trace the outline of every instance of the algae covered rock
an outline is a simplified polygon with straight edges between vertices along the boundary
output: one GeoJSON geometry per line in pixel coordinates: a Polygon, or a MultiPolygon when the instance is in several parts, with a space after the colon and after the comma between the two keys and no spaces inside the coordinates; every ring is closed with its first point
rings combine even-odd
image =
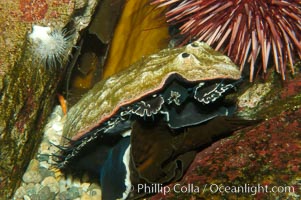
{"type": "MultiPolygon", "coordinates": [[[[71,0],[57,1],[53,0],[47,1],[43,0],[35,1],[27,1],[0,1],[0,27],[2,31],[0,38],[0,135],[0,144],[1,148],[0,155],[0,199],[9,199],[20,182],[23,174],[41,139],[43,127],[48,116],[51,111],[56,95],[57,88],[64,72],[67,59],[61,60],[61,63],[55,68],[46,67],[32,49],[35,48],[28,38],[28,34],[32,31],[32,25],[48,26],[52,29],[62,30],[71,19],[74,9],[80,6],[79,1],[71,0]]],[[[91,7],[86,10],[93,10],[97,2],[91,0],[91,3],[86,2],[83,6],[88,5],[91,7]]],[[[67,54],[71,51],[70,47],[74,45],[77,36],[75,33],[74,38],[69,42],[74,42],[63,54],[67,54]]],[[[75,27],[76,31],[83,27],[75,27]]],[[[86,14],[85,20],[90,19],[86,14]]]]}

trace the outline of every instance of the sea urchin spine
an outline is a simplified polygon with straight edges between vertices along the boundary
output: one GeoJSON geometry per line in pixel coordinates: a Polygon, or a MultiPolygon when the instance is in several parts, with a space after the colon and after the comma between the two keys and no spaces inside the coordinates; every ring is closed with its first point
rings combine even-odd
{"type": "Polygon", "coordinates": [[[300,41],[301,37],[301,2],[298,0],[213,0],[209,1],[205,0],[154,0],[151,4],[159,4],[159,7],[166,6],[170,6],[171,9],[166,13],[167,21],[173,24],[181,23],[180,31],[184,38],[181,44],[185,44],[191,40],[204,41],[213,46],[217,50],[222,49],[236,63],[240,65],[241,72],[243,70],[246,62],[250,63],[250,82],[254,79],[255,63],[260,56],[262,61],[261,69],[266,73],[270,55],[273,54],[274,64],[277,72],[281,74],[284,80],[287,62],[289,62],[292,73],[294,73],[293,67],[295,58],[301,58],[301,45],[300,41]]]}

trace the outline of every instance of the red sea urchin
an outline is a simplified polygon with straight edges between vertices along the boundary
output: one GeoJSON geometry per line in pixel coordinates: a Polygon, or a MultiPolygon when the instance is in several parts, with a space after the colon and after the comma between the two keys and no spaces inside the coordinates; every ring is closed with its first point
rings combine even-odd
{"type": "Polygon", "coordinates": [[[167,21],[171,23],[183,23],[180,27],[181,33],[184,37],[181,45],[186,43],[191,40],[205,41],[210,45],[214,46],[217,51],[223,48],[225,53],[236,63],[240,65],[242,71],[246,62],[250,63],[250,81],[253,81],[256,60],[261,56],[262,64],[259,69],[266,73],[268,63],[270,54],[273,54],[274,64],[277,72],[281,74],[283,79],[285,79],[286,64],[288,60],[292,73],[294,73],[294,57],[301,58],[301,0],[198,0],[154,0],[151,4],[159,4],[159,7],[166,6],[170,6],[171,9],[166,13],[167,21]]]}

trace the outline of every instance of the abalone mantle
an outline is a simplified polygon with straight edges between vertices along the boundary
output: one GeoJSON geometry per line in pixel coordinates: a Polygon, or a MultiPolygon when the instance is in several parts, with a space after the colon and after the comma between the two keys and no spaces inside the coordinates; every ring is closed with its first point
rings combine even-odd
{"type": "Polygon", "coordinates": [[[162,88],[166,79],[173,74],[178,74],[184,79],[190,82],[204,81],[218,79],[240,79],[240,71],[236,66],[229,58],[214,50],[205,43],[195,42],[183,47],[172,49],[164,49],[158,53],[142,59],[125,70],[113,76],[98,83],[76,104],[69,110],[63,133],[65,137],[76,140],[114,115],[118,111],[121,106],[127,105],[162,88]]]}

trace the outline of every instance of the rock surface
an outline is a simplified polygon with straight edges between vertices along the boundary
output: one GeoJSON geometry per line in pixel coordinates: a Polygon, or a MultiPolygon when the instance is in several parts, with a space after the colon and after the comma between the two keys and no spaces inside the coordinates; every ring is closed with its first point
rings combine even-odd
{"type": "Polygon", "coordinates": [[[291,79],[283,83],[279,82],[277,77],[264,83],[256,84],[252,85],[239,99],[244,102],[238,102],[243,106],[239,108],[241,116],[245,116],[266,119],[255,127],[251,127],[235,132],[231,137],[218,141],[206,149],[198,153],[194,161],[181,181],[167,186],[171,191],[165,195],[161,192],[149,198],[152,200],[165,199],[274,199],[300,199],[301,195],[301,144],[300,140],[301,136],[301,74],[299,72],[294,79],[291,79]],[[250,93],[249,98],[245,98],[247,93],[250,93]]]}
{"type": "MultiPolygon", "coordinates": [[[[49,19],[60,22],[54,26],[63,27],[70,15],[61,21],[56,19],[61,17],[59,12],[52,9],[57,4],[67,7],[69,15],[73,8],[77,9],[86,6],[90,7],[82,15],[86,17],[76,16],[74,20],[79,20],[78,29],[83,29],[89,24],[89,17],[96,4],[94,0],[76,0],[52,1],[35,0],[34,2],[39,3],[37,8],[31,8],[25,5],[28,0],[20,0],[19,4],[12,1],[5,5],[11,8],[8,15],[14,18],[0,24],[2,31],[9,23],[16,22],[13,26],[9,26],[12,30],[4,32],[0,37],[0,44],[6,44],[5,48],[0,48],[0,55],[11,60],[0,59],[0,81],[0,111],[5,110],[4,115],[0,116],[0,144],[2,148],[0,155],[0,199],[8,199],[23,175],[23,181],[12,198],[17,200],[26,199],[101,199],[101,190],[98,184],[93,183],[89,178],[83,176],[81,180],[72,176],[63,174],[54,168],[51,155],[57,151],[56,145],[60,144],[62,128],[64,121],[60,108],[56,108],[50,118],[45,130],[44,137],[38,151],[24,175],[22,170],[29,162],[41,137],[41,131],[45,122],[53,101],[54,93],[59,76],[57,75],[55,80],[49,78],[44,69],[37,68],[39,73],[43,73],[40,80],[27,75],[34,70],[29,67],[32,59],[28,54],[29,48],[24,40],[26,33],[30,28],[32,23],[48,24],[49,19]],[[48,87],[47,96],[42,89],[48,87]],[[14,93],[17,87],[20,93],[14,93]],[[31,127],[34,123],[37,127],[31,127]],[[28,119],[30,123],[25,123],[28,119]]],[[[231,137],[217,142],[199,153],[184,177],[180,182],[166,186],[172,190],[165,195],[161,191],[149,199],[251,199],[275,199],[276,197],[284,199],[300,199],[301,172],[301,127],[301,83],[300,71],[295,78],[284,82],[279,82],[279,77],[266,81],[268,82],[254,84],[240,96],[238,105],[241,116],[252,118],[261,118],[266,120],[256,126],[236,132],[231,137]],[[249,188],[249,192],[227,192],[224,188],[220,191],[215,191],[219,186],[233,186],[232,189],[240,186],[249,188]],[[254,187],[259,185],[271,189],[275,186],[279,189],[290,189],[292,192],[274,192],[254,191],[254,187]]],[[[0,10],[4,10],[4,4],[0,1],[0,10]]]]}
{"type": "Polygon", "coordinates": [[[65,119],[62,110],[60,106],[56,106],[53,112],[49,118],[49,120],[45,128],[44,136],[38,150],[38,154],[31,161],[25,173],[24,173],[21,185],[14,194],[13,199],[16,200],[21,200],[25,199],[38,200],[65,200],[82,199],[92,200],[101,199],[101,190],[98,184],[93,184],[93,180],[84,177],[80,180],[69,175],[63,174],[55,167],[55,157],[50,155],[56,154],[58,152],[58,148],[53,145],[59,145],[59,141],[62,139],[62,131],[65,119]]]}
{"type": "MultiPolygon", "coordinates": [[[[31,1],[25,0],[17,1],[0,1],[0,31],[1,29],[0,41],[0,143],[1,148],[0,155],[0,199],[10,199],[15,189],[20,183],[22,175],[26,167],[36,151],[38,145],[41,140],[43,128],[46,122],[47,117],[51,113],[55,98],[58,84],[61,79],[66,66],[67,60],[64,61],[58,70],[50,69],[37,59],[37,55],[34,55],[33,47],[27,37],[32,28],[32,25],[48,26],[54,29],[61,30],[71,19],[79,24],[74,27],[75,31],[74,40],[74,45],[78,36],[77,31],[81,30],[87,26],[97,2],[96,0],[35,0],[31,1]],[[73,20],[73,11],[80,8],[85,5],[83,16],[77,15],[73,20]]],[[[37,182],[39,178],[36,180],[28,180],[28,176],[24,176],[26,181],[37,182]]],[[[47,193],[48,189],[46,188],[42,190],[47,193]]],[[[66,51],[71,51],[71,48],[66,51]]]]}

